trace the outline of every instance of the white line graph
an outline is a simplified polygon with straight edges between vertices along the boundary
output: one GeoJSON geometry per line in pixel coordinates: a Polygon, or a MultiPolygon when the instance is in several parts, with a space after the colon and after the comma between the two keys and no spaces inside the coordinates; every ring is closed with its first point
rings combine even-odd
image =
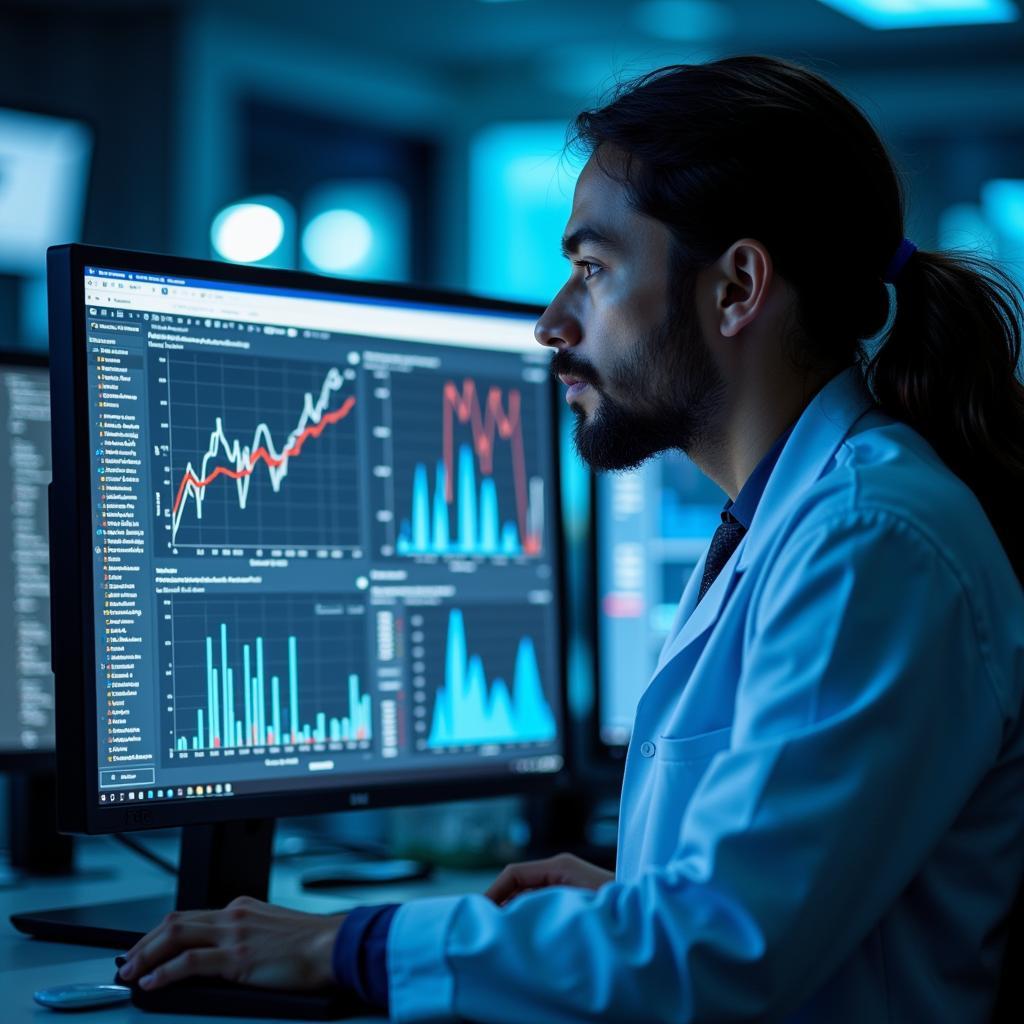
{"type": "Polygon", "coordinates": [[[282,445],[278,447],[267,424],[262,422],[256,426],[250,445],[229,437],[221,416],[217,416],[207,447],[197,470],[191,461],[187,463],[177,490],[172,508],[172,544],[191,500],[196,518],[201,521],[207,487],[221,475],[235,482],[240,510],[245,510],[254,471],[260,462],[264,462],[273,492],[278,493],[287,476],[291,459],[300,455],[305,442],[318,437],[326,427],[345,418],[355,404],[355,396],[349,396],[337,409],[329,410],[336,396],[345,384],[345,378],[336,366],[327,372],[317,397],[311,392],[305,392],[301,414],[297,422],[282,445]]]}

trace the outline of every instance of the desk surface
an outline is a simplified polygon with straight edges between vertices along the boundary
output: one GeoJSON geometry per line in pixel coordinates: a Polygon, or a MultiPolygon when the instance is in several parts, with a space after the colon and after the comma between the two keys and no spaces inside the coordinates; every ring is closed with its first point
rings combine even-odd
{"type": "MultiPolygon", "coordinates": [[[[31,995],[40,988],[76,983],[109,983],[112,977],[114,950],[34,941],[15,930],[8,918],[12,913],[158,896],[173,893],[173,878],[107,837],[94,837],[78,841],[79,874],[72,878],[34,880],[0,891],[0,1018],[5,1024],[52,1023],[72,1018],[36,1005],[31,995]]],[[[308,893],[301,890],[300,879],[305,872],[330,866],[330,857],[301,857],[276,863],[271,877],[270,901],[314,913],[339,913],[363,903],[398,902],[422,896],[483,890],[493,879],[495,871],[438,871],[430,881],[384,886],[353,887],[326,893],[308,893]]],[[[199,1024],[222,1022],[227,1018],[146,1014],[130,1006],[88,1011],[72,1019],[100,1024],[177,1021],[199,1024]]],[[[174,856],[174,847],[166,839],[149,844],[169,858],[174,856]]],[[[358,1022],[381,1021],[377,1018],[351,1018],[358,1022]]]]}

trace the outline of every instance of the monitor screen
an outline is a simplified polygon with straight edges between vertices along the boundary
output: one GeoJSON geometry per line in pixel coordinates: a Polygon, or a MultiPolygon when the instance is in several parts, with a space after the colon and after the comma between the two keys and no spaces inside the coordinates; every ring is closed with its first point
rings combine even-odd
{"type": "Polygon", "coordinates": [[[0,559],[0,606],[5,610],[0,620],[0,756],[54,750],[53,700],[54,690],[50,659],[49,560],[47,509],[47,488],[51,474],[50,449],[50,399],[47,367],[12,356],[0,358],[0,425],[4,434],[0,446],[0,536],[5,554],[0,559]]]}
{"type": "Polygon", "coordinates": [[[612,748],[628,744],[637,703],[652,676],[686,582],[717,528],[727,496],[683,454],[671,451],[629,473],[597,477],[598,609],[599,626],[598,723],[601,740],[612,748]]]}
{"type": "Polygon", "coordinates": [[[302,289],[258,284],[221,264],[190,264],[200,276],[159,269],[150,256],[146,272],[121,265],[83,265],[94,618],[96,802],[204,800],[393,785],[489,780],[557,772],[563,765],[563,700],[556,513],[557,463],[549,355],[533,341],[534,312],[369,292],[314,291],[315,279],[301,276],[302,289]]]}

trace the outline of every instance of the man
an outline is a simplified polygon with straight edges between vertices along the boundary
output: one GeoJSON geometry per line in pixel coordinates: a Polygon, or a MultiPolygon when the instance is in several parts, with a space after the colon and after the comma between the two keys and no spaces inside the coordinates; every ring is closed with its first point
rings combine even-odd
{"type": "Polygon", "coordinates": [[[668,448],[681,448],[730,495],[719,530],[681,598],[676,623],[637,711],[622,793],[616,876],[568,857],[507,868],[487,894],[364,909],[343,919],[313,917],[242,900],[225,911],[175,915],[132,950],[128,975],[154,987],[189,974],[216,974],[261,985],[349,985],[400,1020],[561,1021],[980,1021],[991,1013],[1004,945],[1003,925],[1024,868],[1024,614],[1018,529],[1009,515],[1024,478],[1024,391],[1014,372],[1020,352],[1019,306],[1010,288],[991,283],[965,261],[919,250],[902,237],[902,195],[885,150],[859,111],[818,77],[785,62],[753,57],[671,69],[646,77],[576,125],[591,154],[578,182],[564,240],[571,275],[536,327],[577,415],[576,446],[599,469],[624,469],[668,448]],[[874,356],[863,346],[886,325],[885,280],[896,285],[897,313],[874,356]]]}

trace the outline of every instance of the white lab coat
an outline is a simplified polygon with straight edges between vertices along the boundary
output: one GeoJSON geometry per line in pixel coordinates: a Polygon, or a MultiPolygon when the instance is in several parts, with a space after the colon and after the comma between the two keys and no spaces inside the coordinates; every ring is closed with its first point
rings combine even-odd
{"type": "Polygon", "coordinates": [[[976,498],[946,469],[919,435],[873,408],[857,369],[836,376],[807,407],[784,447],[745,537],[700,604],[695,601],[703,565],[692,574],[657,669],[638,706],[622,792],[616,880],[595,893],[561,886],[523,895],[501,910],[479,895],[422,900],[403,905],[392,922],[387,955],[392,1016],[401,1021],[462,1019],[523,1024],[587,1021],[714,1022],[743,1020],[859,1024],[888,1021],[966,1024],[988,1020],[1003,948],[1002,921],[1024,872],[1024,595],[976,498]]]}

